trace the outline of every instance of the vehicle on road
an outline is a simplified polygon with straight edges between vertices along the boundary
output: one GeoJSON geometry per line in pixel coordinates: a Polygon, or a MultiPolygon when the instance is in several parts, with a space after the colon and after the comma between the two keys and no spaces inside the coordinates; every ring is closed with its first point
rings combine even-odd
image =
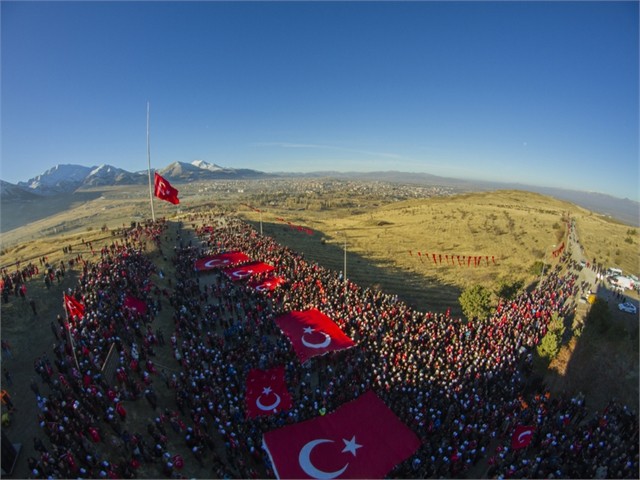
{"type": "Polygon", "coordinates": [[[611,284],[618,287],[622,289],[633,289],[635,284],[633,280],[627,277],[620,275],[616,276],[613,276],[608,279],[611,284]]]}
{"type": "Polygon", "coordinates": [[[628,313],[635,314],[637,313],[637,308],[634,304],[627,302],[623,303],[618,304],[619,311],[620,310],[628,313]]]}

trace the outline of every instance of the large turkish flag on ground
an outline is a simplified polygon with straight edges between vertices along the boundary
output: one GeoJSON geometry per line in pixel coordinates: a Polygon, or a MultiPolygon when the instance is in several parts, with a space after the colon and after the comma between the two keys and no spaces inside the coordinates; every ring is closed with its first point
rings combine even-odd
{"type": "Polygon", "coordinates": [[[256,289],[257,291],[264,292],[272,291],[285,281],[283,277],[270,277],[262,279],[258,279],[250,281],[248,285],[256,289]]]}
{"type": "Polygon", "coordinates": [[[515,429],[512,435],[512,442],[511,440],[512,449],[519,449],[524,448],[528,446],[532,439],[533,434],[535,430],[535,426],[528,426],[518,425],[515,429]]]}
{"type": "Polygon", "coordinates": [[[249,372],[246,382],[246,392],[245,396],[247,412],[247,417],[253,418],[262,415],[269,415],[281,411],[285,411],[290,409],[292,405],[292,399],[287,389],[284,366],[280,366],[267,370],[254,369],[249,372]]]}
{"type": "Polygon", "coordinates": [[[124,300],[124,306],[131,309],[138,313],[143,315],[147,313],[148,309],[147,304],[142,300],[127,294],[124,300]]]}
{"type": "Polygon", "coordinates": [[[195,261],[194,268],[197,271],[202,271],[209,270],[221,267],[228,267],[251,260],[247,255],[241,252],[227,252],[211,256],[209,256],[195,261]]]}
{"type": "Polygon", "coordinates": [[[309,420],[268,432],[263,436],[263,445],[269,455],[277,478],[383,478],[393,467],[413,454],[421,444],[418,437],[405,425],[396,416],[373,392],[369,391],[358,398],[341,406],[332,413],[309,420]]]}
{"type": "Polygon", "coordinates": [[[224,272],[232,281],[236,281],[240,280],[245,279],[253,275],[270,272],[270,271],[274,270],[274,267],[268,264],[262,262],[256,261],[239,266],[225,269],[224,272]]]}
{"type": "Polygon", "coordinates": [[[340,350],[352,347],[356,344],[326,315],[316,309],[312,309],[304,311],[294,311],[276,318],[275,322],[291,342],[294,350],[302,363],[314,356],[325,354],[331,351],[340,350]]]}

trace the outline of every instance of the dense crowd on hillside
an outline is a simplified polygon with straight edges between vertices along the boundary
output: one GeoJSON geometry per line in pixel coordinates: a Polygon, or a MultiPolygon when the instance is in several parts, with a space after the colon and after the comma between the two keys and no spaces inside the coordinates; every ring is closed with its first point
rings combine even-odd
{"type": "Polygon", "coordinates": [[[537,289],[499,304],[493,317],[466,322],[443,313],[417,312],[393,296],[345,281],[339,272],[329,271],[232,217],[192,216],[198,239],[179,235],[172,255],[176,270],[171,298],[175,328],[167,340],[175,359],[176,373],[167,373],[153,365],[153,349],[165,341],[152,326],[162,292],[150,285],[149,278],[157,269],[144,257],[142,245],[151,237],[160,248],[165,222],[134,228],[99,252],[100,261],[84,263],[80,284],[69,293],[86,304],[84,319],[71,319],[70,344],[62,318],[57,326],[59,340],[53,364],[45,354],[33,366],[50,390],[42,395],[37,384],[33,388],[40,411],[39,421],[52,446],[49,450],[38,438],[39,459],[29,458],[33,478],[134,478],[142,462],[159,466],[157,474],[177,478],[193,464],[210,467],[211,478],[258,478],[275,475],[262,446],[262,435],[272,429],[310,419],[372,389],[423,442],[418,451],[388,474],[400,478],[466,477],[473,466],[486,460],[487,476],[505,478],[638,478],[638,424],[636,414],[613,401],[604,412],[590,412],[581,397],[555,398],[528,382],[533,349],[543,337],[552,314],[566,315],[570,300],[579,287],[574,273],[551,272],[537,289]],[[273,320],[281,314],[315,307],[333,319],[357,346],[315,358],[302,365],[273,320]],[[219,272],[195,273],[194,261],[206,255],[237,250],[273,266],[286,282],[273,292],[259,292],[241,282],[234,282],[219,272]],[[294,400],[292,410],[253,419],[246,418],[244,405],[245,377],[252,368],[267,368],[285,364],[287,384],[294,400]],[[122,399],[146,401],[156,420],[143,432],[127,432],[122,399]],[[526,448],[512,449],[511,434],[518,425],[534,426],[531,443],[526,448]],[[151,309],[144,316],[124,307],[125,293],[144,300],[151,309]],[[101,373],[112,343],[118,359],[113,383],[101,373]],[[175,396],[171,399],[158,399],[152,386],[161,376],[175,396]],[[184,458],[170,454],[178,442],[192,452],[184,458]],[[107,455],[95,445],[111,441],[107,455]]]}
{"type": "Polygon", "coordinates": [[[156,267],[143,255],[147,240],[157,241],[167,225],[159,221],[156,225],[139,226],[128,231],[121,240],[116,239],[96,253],[97,259],[78,258],[83,268],[77,286],[65,292],[84,305],[84,315],[67,318],[60,316],[51,325],[56,342],[53,349],[53,359],[45,352],[34,361],[34,371],[48,388],[44,391],[34,377],[31,382],[39,412],[38,421],[44,435],[49,438],[50,448],[38,437],[34,438],[34,446],[40,458],[27,458],[31,478],[134,478],[136,469],[146,456],[150,459],[151,450],[141,434],[128,435],[124,427],[127,412],[122,402],[141,397],[153,367],[151,357],[156,339],[150,331],[160,291],[151,292],[150,277],[156,267]],[[119,372],[125,372],[125,380],[116,386],[104,376],[104,367],[112,347],[119,372]],[[141,299],[151,308],[144,315],[124,306],[125,293],[141,299]]]}
{"type": "MultiPolygon", "coordinates": [[[[260,361],[267,366],[287,360],[290,385],[302,384],[298,393],[302,400],[293,411],[263,422],[273,428],[285,421],[295,422],[318,415],[318,405],[330,410],[372,387],[399,416],[421,436],[423,445],[415,457],[397,468],[393,475],[407,477],[460,476],[483,456],[494,438],[508,443],[512,429],[517,425],[535,424],[536,432],[530,448],[513,452],[506,445],[492,460],[491,471],[494,475],[517,476],[581,478],[595,476],[598,468],[605,466],[617,476],[634,477],[638,471],[636,416],[614,404],[601,418],[616,411],[615,422],[599,421],[597,425],[579,423],[588,415],[584,403],[575,399],[550,399],[541,392],[528,393],[525,400],[526,372],[532,359],[532,349],[543,337],[552,314],[566,315],[570,298],[576,291],[576,274],[570,273],[560,276],[557,271],[547,276],[539,289],[521,295],[516,301],[500,303],[494,317],[465,323],[448,315],[417,312],[393,297],[343,281],[339,273],[328,271],[239,223],[209,234],[209,245],[213,252],[239,249],[252,257],[276,266],[276,273],[289,280],[266,300],[249,289],[240,290],[247,297],[236,301],[236,308],[248,306],[238,320],[251,332],[243,345],[246,369],[260,361]],[[316,307],[335,320],[347,335],[357,341],[359,347],[316,360],[317,387],[313,388],[306,380],[304,368],[299,368],[288,344],[282,341],[267,348],[263,339],[274,332],[272,318],[279,313],[316,307]],[[576,458],[574,450],[594,436],[604,440],[585,443],[582,457],[576,458]],[[541,454],[551,443],[555,451],[551,459],[541,454]],[[571,462],[559,462],[563,455],[572,458],[571,462]],[[557,426],[558,417],[563,417],[562,429],[557,426]]],[[[187,265],[204,252],[192,249],[187,265]]],[[[195,283],[193,274],[182,272],[195,283]]],[[[216,293],[225,293],[223,284],[216,293]]]]}

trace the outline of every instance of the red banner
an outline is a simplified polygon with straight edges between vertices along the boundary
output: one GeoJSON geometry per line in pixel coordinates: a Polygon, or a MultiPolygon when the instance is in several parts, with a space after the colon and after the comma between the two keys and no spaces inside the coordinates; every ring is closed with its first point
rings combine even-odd
{"type": "Polygon", "coordinates": [[[229,268],[224,270],[224,273],[233,281],[237,281],[248,278],[248,277],[262,273],[266,273],[274,270],[274,267],[268,264],[261,262],[256,261],[249,263],[236,267],[229,268]]]}
{"type": "Polygon", "coordinates": [[[148,308],[145,302],[137,298],[130,295],[126,295],[124,302],[124,306],[138,313],[143,315],[147,313],[148,308]]]}
{"type": "MultiPolygon", "coordinates": [[[[497,264],[494,254],[490,257],[487,255],[471,256],[452,254],[440,254],[432,253],[431,256],[432,260],[435,265],[443,265],[443,259],[446,265],[465,267],[464,266],[470,267],[472,262],[474,267],[483,266],[481,265],[489,266],[489,257],[494,266],[497,264]]],[[[422,263],[422,255],[429,259],[429,253],[427,252],[422,253],[417,250],[418,257],[422,263]]],[[[560,253],[561,249],[554,252],[554,256],[560,253]]],[[[412,250],[408,250],[409,256],[413,256],[412,250]]]]}
{"type": "Polygon", "coordinates": [[[84,305],[82,304],[73,297],[66,294],[64,294],[64,304],[66,308],[69,318],[77,317],[78,319],[82,319],[84,315],[85,309],[84,305]]]}
{"type": "Polygon", "coordinates": [[[286,280],[282,277],[269,277],[265,279],[251,280],[248,285],[261,292],[266,292],[274,290],[286,280]]]}
{"type": "Polygon", "coordinates": [[[270,457],[277,478],[312,478],[321,479],[344,478],[383,478],[393,467],[413,454],[421,444],[418,437],[405,425],[396,416],[373,392],[367,392],[358,398],[341,406],[332,413],[266,433],[263,438],[263,445],[270,457]]]}
{"type": "Polygon", "coordinates": [[[341,350],[352,347],[356,344],[343,333],[341,329],[327,316],[316,309],[311,309],[304,311],[294,311],[276,318],[275,322],[289,339],[297,356],[303,363],[311,357],[325,354],[331,351],[341,350]]]}
{"type": "Polygon", "coordinates": [[[222,267],[228,267],[249,261],[250,259],[247,255],[241,252],[229,252],[203,258],[195,261],[194,267],[196,271],[204,271],[222,267]]]}
{"type": "Polygon", "coordinates": [[[252,418],[263,415],[268,415],[282,411],[286,411],[290,409],[292,405],[292,400],[286,386],[284,365],[268,370],[264,370],[254,369],[249,372],[246,382],[246,392],[245,396],[247,412],[247,417],[252,418]]]}

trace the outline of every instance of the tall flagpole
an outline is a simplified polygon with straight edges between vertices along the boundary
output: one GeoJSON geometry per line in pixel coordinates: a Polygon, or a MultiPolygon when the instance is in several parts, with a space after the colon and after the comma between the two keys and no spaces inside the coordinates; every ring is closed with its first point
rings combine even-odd
{"type": "Polygon", "coordinates": [[[151,174],[150,148],[149,131],[149,102],[147,102],[147,145],[148,167],[148,171],[149,191],[150,201],[151,207],[152,219],[155,223],[155,218],[153,202],[153,196],[151,174]]]}

